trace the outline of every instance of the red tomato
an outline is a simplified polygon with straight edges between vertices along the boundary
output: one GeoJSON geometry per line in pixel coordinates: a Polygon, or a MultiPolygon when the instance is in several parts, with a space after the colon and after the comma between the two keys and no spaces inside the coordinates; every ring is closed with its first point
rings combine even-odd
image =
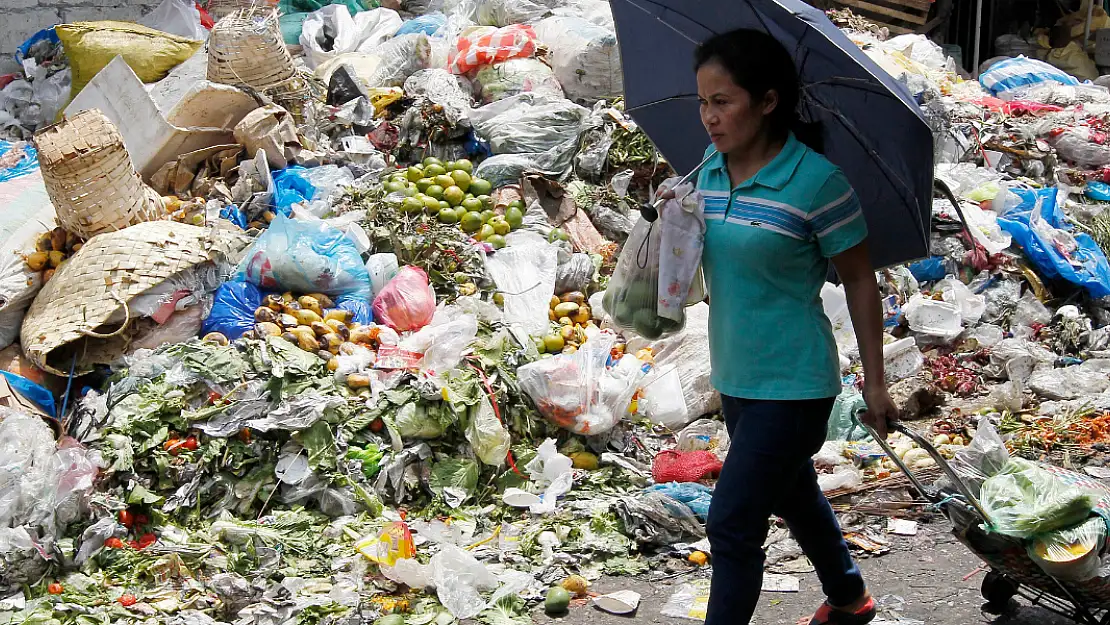
{"type": "Polygon", "coordinates": [[[125,607],[129,607],[133,605],[138,601],[136,597],[132,594],[123,594],[118,598],[118,602],[125,607]]]}
{"type": "Polygon", "coordinates": [[[218,393],[213,391],[208,394],[208,403],[213,404],[219,401],[223,397],[218,393]]]}
{"type": "Polygon", "coordinates": [[[189,451],[195,451],[199,446],[197,438],[194,436],[188,436],[185,440],[182,446],[189,451]]]}
{"type": "Polygon", "coordinates": [[[115,549],[122,548],[124,545],[123,541],[117,537],[110,537],[105,541],[104,545],[106,548],[115,549]]]}
{"type": "Polygon", "coordinates": [[[134,515],[134,521],[136,526],[141,527],[145,526],[151,522],[148,516],[142,513],[134,515]]]}
{"type": "Polygon", "coordinates": [[[238,436],[240,440],[244,443],[248,444],[252,441],[252,436],[251,432],[249,428],[245,428],[240,431],[238,436]]]}
{"type": "Polygon", "coordinates": [[[384,421],[380,418],[376,418],[371,422],[370,427],[371,431],[375,433],[380,433],[384,428],[384,421]]]}
{"type": "Polygon", "coordinates": [[[140,548],[138,541],[132,540],[127,542],[127,545],[133,549],[137,550],[141,549],[140,548]]]}
{"type": "Polygon", "coordinates": [[[157,537],[151,533],[146,533],[141,536],[138,541],[139,549],[144,549],[155,543],[157,541],[157,537]]]}
{"type": "Polygon", "coordinates": [[[62,584],[56,582],[48,584],[48,590],[49,594],[55,595],[59,595],[64,592],[64,588],[62,584]]]}
{"type": "Polygon", "coordinates": [[[134,515],[127,509],[119,511],[118,516],[119,523],[130,529],[134,526],[134,515]]]}
{"type": "Polygon", "coordinates": [[[163,446],[164,451],[168,452],[172,455],[176,455],[180,452],[182,444],[183,444],[181,440],[176,438],[171,438],[166,441],[163,446]]]}

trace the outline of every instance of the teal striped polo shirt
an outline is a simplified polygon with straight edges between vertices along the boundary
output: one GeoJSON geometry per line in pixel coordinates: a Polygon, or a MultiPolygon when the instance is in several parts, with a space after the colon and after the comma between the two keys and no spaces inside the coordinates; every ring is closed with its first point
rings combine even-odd
{"type": "Polygon", "coordinates": [[[823,311],[819,293],[828,273],[829,258],[860,244],[868,233],[858,198],[840,169],[791,135],[778,155],[750,179],[731,187],[725,156],[717,153],[699,173],[698,186],[705,199],[706,234],[702,259],[710,296],[710,345],[713,385],[722,394],[749,399],[796,400],[837,396],[841,388],[837,351],[830,323],[823,311]]]}

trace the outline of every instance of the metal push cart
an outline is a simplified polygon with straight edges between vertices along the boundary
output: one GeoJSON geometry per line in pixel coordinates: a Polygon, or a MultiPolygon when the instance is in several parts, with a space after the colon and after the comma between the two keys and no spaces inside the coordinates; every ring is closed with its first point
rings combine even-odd
{"type": "MultiPolygon", "coordinates": [[[[977,497],[929,441],[900,423],[893,423],[890,430],[900,432],[908,437],[931,456],[951,483],[952,490],[929,488],[922,484],[888,444],[877,436],[871,428],[864,426],[921,495],[938,507],[951,523],[955,537],[990,567],[982,585],[982,594],[989,604],[1002,607],[1014,596],[1022,596],[1032,603],[1085,625],[1110,625],[1110,579],[1098,578],[1080,582],[1061,580],[1045,573],[1027,554],[1025,545],[1018,539],[987,531],[982,527],[989,517],[983,509],[977,497]]],[[[1097,507],[1110,511],[1110,487],[1085,475],[1062,468],[1045,465],[1043,466],[1067,483],[1103,494],[1097,507]]]]}

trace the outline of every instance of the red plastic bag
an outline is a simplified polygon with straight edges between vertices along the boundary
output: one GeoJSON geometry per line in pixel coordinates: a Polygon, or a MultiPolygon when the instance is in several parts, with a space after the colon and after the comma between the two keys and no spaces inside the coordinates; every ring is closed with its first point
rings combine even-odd
{"type": "Polygon", "coordinates": [[[451,53],[448,66],[451,72],[457,74],[466,74],[483,66],[508,60],[514,58],[531,56],[535,53],[537,37],[533,27],[525,25],[510,25],[496,30],[492,33],[472,39],[465,37],[459,39],[456,50],[451,53]]]}
{"type": "Polygon", "coordinates": [[[652,470],[653,478],[656,483],[677,482],[695,482],[708,478],[716,477],[722,469],[722,463],[713,452],[705,450],[689,451],[666,450],[659,453],[654,459],[652,470]]]}
{"type": "Polygon", "coordinates": [[[399,332],[415,331],[430,323],[435,312],[436,306],[434,294],[430,288],[427,274],[421,268],[410,266],[401,267],[397,274],[373,300],[373,311],[375,320],[399,332]]]}

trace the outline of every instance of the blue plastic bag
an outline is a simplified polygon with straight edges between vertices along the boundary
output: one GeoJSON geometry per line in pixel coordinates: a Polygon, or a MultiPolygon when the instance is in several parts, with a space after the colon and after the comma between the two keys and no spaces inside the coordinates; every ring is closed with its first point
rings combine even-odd
{"type": "Polygon", "coordinates": [[[255,325],[254,313],[263,303],[265,294],[255,285],[247,282],[228,282],[221,285],[215,293],[212,309],[203,323],[201,331],[203,335],[213,332],[218,332],[231,340],[239,339],[242,334],[253,329],[255,325]]]}
{"type": "MultiPolygon", "coordinates": [[[[33,145],[29,142],[23,144],[20,148],[22,152],[22,157],[15,164],[5,168],[0,168],[0,183],[31,173],[39,169],[39,162],[37,158],[37,151],[33,145]]],[[[14,144],[10,142],[0,140],[0,156],[4,156],[13,148],[14,144]]]]}
{"type": "Polygon", "coordinates": [[[248,227],[248,222],[245,212],[241,209],[233,205],[223,207],[219,214],[220,217],[231,222],[241,229],[245,231],[248,227]]]}
{"type": "Polygon", "coordinates": [[[685,504],[700,520],[705,521],[708,515],[713,489],[698,483],[685,483],[670,482],[651,486],[645,490],[662,494],[685,504]]]}
{"type": "Polygon", "coordinates": [[[293,205],[314,199],[316,192],[316,188],[303,174],[307,169],[300,166],[291,166],[273,173],[274,187],[272,202],[276,212],[287,216],[291,214],[293,205]]]}
{"type": "Polygon", "coordinates": [[[1110,201],[1110,185],[1102,182],[1092,181],[1087,183],[1085,191],[1085,194],[1088,198],[1100,201],[1110,201]]]}
{"type": "Polygon", "coordinates": [[[946,258],[942,256],[933,256],[910,264],[908,268],[915,279],[920,282],[941,280],[947,275],[946,258]]]}
{"type": "Polygon", "coordinates": [[[0,374],[4,376],[11,388],[23,397],[33,403],[50,417],[57,417],[55,402],[53,395],[48,389],[24,377],[5,371],[0,370],[0,374]]]}
{"type": "Polygon", "coordinates": [[[1094,299],[1110,295],[1110,265],[1103,251],[1091,237],[1084,233],[1074,233],[1057,204],[1055,187],[1035,191],[1026,189],[1012,188],[1008,190],[1022,199],[1018,205],[1007,207],[1005,213],[998,218],[999,225],[1013,237],[1040,275],[1050,280],[1062,280],[1086,289],[1094,299]],[[1050,227],[1070,232],[1078,247],[1069,257],[1065,257],[1052,241],[1047,241],[1032,228],[1031,221],[1035,210],[1050,227]]]}
{"type": "Polygon", "coordinates": [[[299,220],[279,215],[252,244],[239,266],[233,280],[249,282],[265,290],[278,291],[290,291],[303,294],[319,292],[335,297],[347,295],[357,297],[363,301],[369,301],[371,290],[369,275],[356,246],[344,233],[322,221],[299,220]]]}
{"type": "Polygon", "coordinates": [[[396,37],[407,34],[424,34],[430,36],[434,35],[438,31],[446,24],[446,16],[442,13],[431,13],[406,21],[394,35],[396,37]]]}
{"type": "Polygon", "coordinates": [[[16,62],[21,65],[29,52],[32,46],[41,40],[48,40],[52,43],[56,44],[61,41],[52,26],[39,31],[23,42],[17,49],[15,55],[16,62]]]}
{"type": "Polygon", "coordinates": [[[1020,56],[998,62],[990,66],[979,78],[981,85],[995,96],[1017,88],[1032,86],[1047,82],[1052,82],[1064,85],[1078,85],[1079,81],[1070,75],[1047,63],[1037,60],[1020,56]]]}
{"type": "Polygon", "coordinates": [[[368,325],[373,322],[373,315],[371,303],[367,300],[358,295],[348,295],[338,297],[334,300],[336,308],[351,312],[353,322],[363,325],[368,325]]]}

